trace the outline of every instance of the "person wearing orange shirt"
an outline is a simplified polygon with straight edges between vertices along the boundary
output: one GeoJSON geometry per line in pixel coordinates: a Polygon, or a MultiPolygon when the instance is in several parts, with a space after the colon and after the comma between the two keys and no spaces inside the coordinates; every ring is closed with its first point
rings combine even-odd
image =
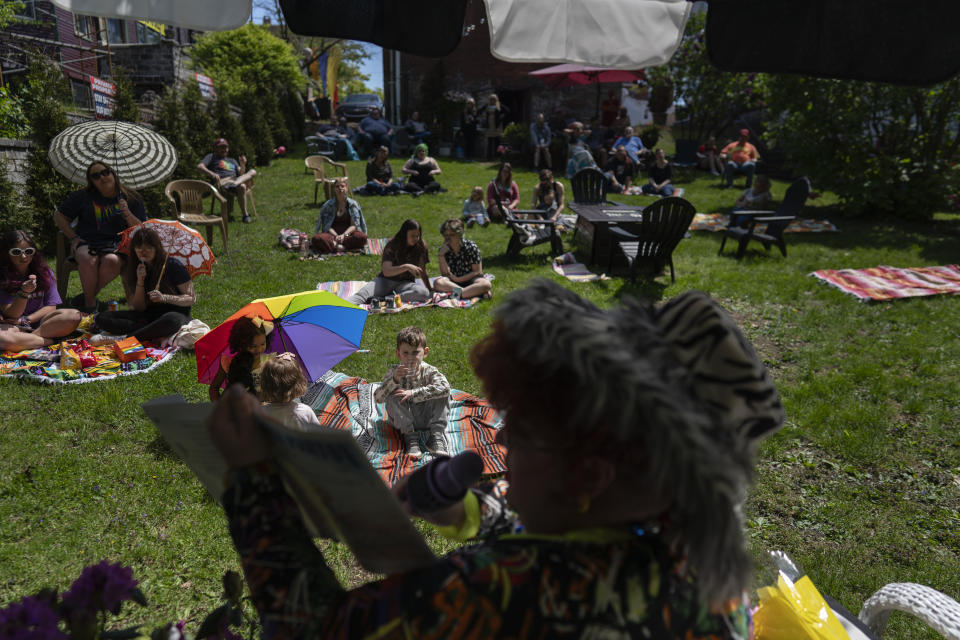
{"type": "Polygon", "coordinates": [[[721,150],[720,158],[726,161],[724,172],[726,182],[725,187],[731,188],[735,174],[746,174],[746,188],[751,188],[759,156],[756,147],[748,142],[749,129],[740,129],[738,140],[727,145],[721,150]]]}

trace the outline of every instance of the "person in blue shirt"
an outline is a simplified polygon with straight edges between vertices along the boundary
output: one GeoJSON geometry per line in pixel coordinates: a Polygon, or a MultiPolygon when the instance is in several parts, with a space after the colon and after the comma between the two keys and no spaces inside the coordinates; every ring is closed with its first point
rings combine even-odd
{"type": "Polygon", "coordinates": [[[375,149],[381,146],[390,148],[394,129],[392,124],[382,117],[381,109],[377,108],[373,108],[368,116],[360,121],[360,131],[357,132],[357,141],[363,143],[364,149],[369,155],[375,149]]]}
{"type": "Polygon", "coordinates": [[[632,162],[636,164],[640,164],[640,158],[646,154],[643,144],[640,138],[634,135],[634,128],[629,126],[624,130],[624,135],[615,140],[613,147],[615,149],[621,145],[625,147],[626,151],[632,162]]]}
{"type": "Polygon", "coordinates": [[[543,156],[545,167],[549,169],[552,168],[550,152],[550,145],[552,138],[552,133],[543,113],[538,113],[535,122],[530,125],[530,129],[531,143],[533,147],[533,165],[535,170],[539,169],[539,161],[543,156]]]}

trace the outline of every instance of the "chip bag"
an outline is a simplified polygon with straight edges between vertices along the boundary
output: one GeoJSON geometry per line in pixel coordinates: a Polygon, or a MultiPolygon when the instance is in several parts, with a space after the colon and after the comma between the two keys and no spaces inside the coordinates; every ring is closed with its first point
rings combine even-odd
{"type": "Polygon", "coordinates": [[[128,363],[137,360],[143,359],[147,357],[147,353],[145,347],[134,337],[129,337],[113,344],[113,350],[115,357],[123,363],[128,363]]]}
{"type": "Polygon", "coordinates": [[[760,602],[754,616],[756,640],[849,640],[849,636],[808,576],[805,575],[793,582],[784,571],[779,571],[776,585],[763,587],[758,590],[760,602]]]}
{"type": "Polygon", "coordinates": [[[72,370],[81,369],[82,367],[81,361],[79,356],[74,349],[64,345],[61,349],[60,368],[66,370],[72,370]]]}

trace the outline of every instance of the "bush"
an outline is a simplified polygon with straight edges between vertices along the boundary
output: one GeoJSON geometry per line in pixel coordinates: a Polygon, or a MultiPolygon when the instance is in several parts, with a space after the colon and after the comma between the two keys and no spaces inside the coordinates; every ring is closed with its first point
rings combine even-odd
{"type": "Polygon", "coordinates": [[[19,195],[16,188],[9,180],[7,176],[6,158],[0,154],[0,230],[4,231],[13,228],[23,228],[27,226],[32,226],[32,216],[25,218],[25,214],[29,215],[29,209],[19,205],[19,195]]]}
{"type": "Polygon", "coordinates": [[[530,135],[527,127],[520,123],[511,123],[505,128],[503,136],[503,142],[516,151],[521,152],[529,146],[530,135]]]}
{"type": "Polygon", "coordinates": [[[0,87],[0,137],[5,137],[15,139],[19,139],[29,134],[29,127],[27,119],[24,113],[21,101],[15,96],[10,94],[6,87],[0,87]]]}
{"type": "Polygon", "coordinates": [[[113,118],[115,120],[137,123],[140,119],[140,114],[135,97],[134,88],[127,75],[123,67],[118,66],[114,68],[113,82],[116,84],[116,91],[113,118]]]}
{"type": "Polygon", "coordinates": [[[254,154],[252,159],[256,165],[267,166],[272,161],[275,144],[272,132],[266,120],[265,113],[258,96],[248,93],[243,99],[240,106],[243,110],[241,122],[248,137],[252,142],[254,154]]]}
{"type": "Polygon", "coordinates": [[[217,137],[222,137],[228,140],[233,154],[238,158],[243,154],[251,159],[255,156],[253,147],[240,122],[234,114],[229,103],[224,99],[219,99],[214,106],[212,116],[217,137]]]}
{"type": "Polygon", "coordinates": [[[199,160],[209,152],[213,150],[213,145],[216,139],[213,121],[208,111],[208,106],[200,91],[198,84],[194,82],[188,82],[180,94],[180,108],[185,128],[184,134],[187,142],[193,153],[194,160],[190,163],[191,168],[195,167],[199,160]]]}
{"type": "Polygon", "coordinates": [[[656,146],[661,136],[660,127],[654,124],[655,125],[649,125],[645,127],[639,132],[638,136],[641,140],[645,149],[654,149],[656,146]]]}

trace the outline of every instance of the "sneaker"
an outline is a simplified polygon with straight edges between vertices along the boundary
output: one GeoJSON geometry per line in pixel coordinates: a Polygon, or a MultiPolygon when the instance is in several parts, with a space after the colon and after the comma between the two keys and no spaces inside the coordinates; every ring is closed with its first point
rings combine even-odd
{"type": "Polygon", "coordinates": [[[417,432],[406,433],[404,437],[408,456],[413,459],[419,459],[422,455],[419,445],[419,440],[417,432]]]}
{"type": "Polygon", "coordinates": [[[428,450],[436,456],[449,456],[449,451],[445,435],[442,431],[437,431],[431,433],[427,443],[428,450]]]}
{"type": "Polygon", "coordinates": [[[243,223],[248,224],[252,222],[252,218],[248,215],[244,215],[241,221],[243,223]]]}
{"type": "Polygon", "coordinates": [[[719,172],[715,170],[711,170],[711,175],[715,176],[719,176],[720,174],[719,172]]]}

